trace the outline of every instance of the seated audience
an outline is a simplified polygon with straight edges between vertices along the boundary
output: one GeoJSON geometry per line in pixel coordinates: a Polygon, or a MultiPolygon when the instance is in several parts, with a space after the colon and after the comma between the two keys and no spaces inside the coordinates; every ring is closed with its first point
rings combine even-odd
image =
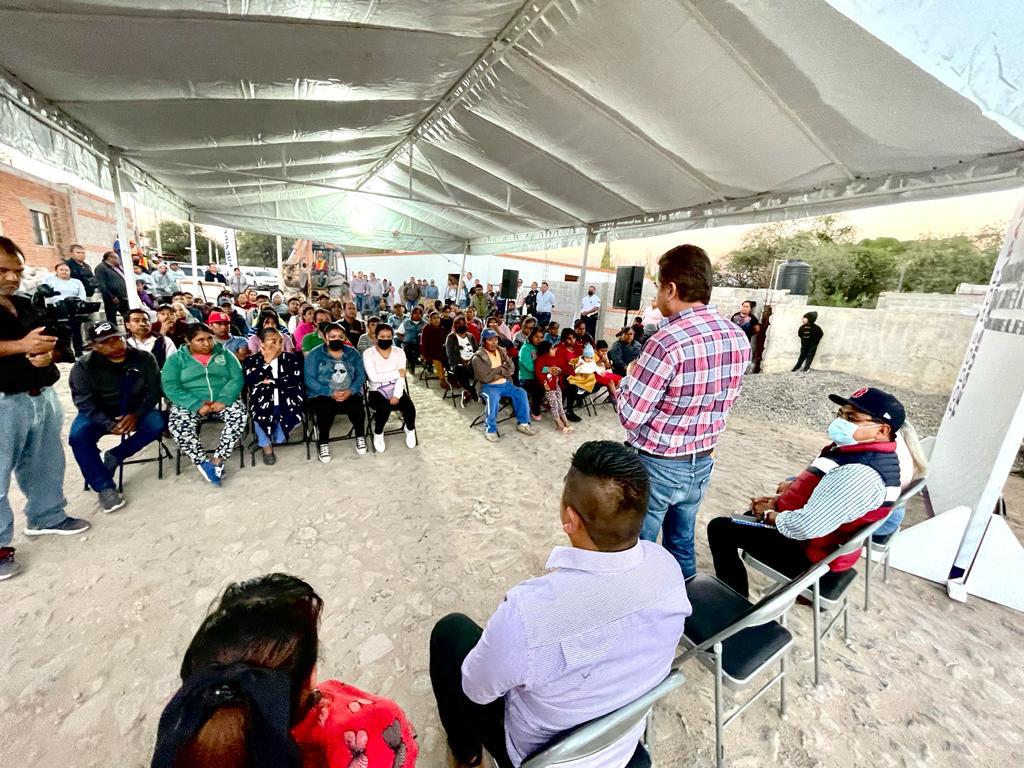
{"type": "Polygon", "coordinates": [[[81,357],[71,369],[69,383],[73,401],[78,412],[70,428],[69,444],[88,486],[98,494],[104,512],[112,512],[124,506],[125,500],[116,488],[113,475],[121,463],[161,437],[165,428],[164,418],[159,408],[161,396],[160,373],[155,358],[148,353],[128,346],[118,328],[105,320],[93,325],[87,334],[93,349],[81,357]],[[121,443],[106,451],[101,461],[98,441],[107,434],[123,436],[121,443]]]}
{"type": "Polygon", "coordinates": [[[353,301],[345,301],[343,308],[343,318],[340,322],[341,327],[344,329],[349,342],[353,347],[357,347],[359,340],[365,331],[364,324],[358,319],[356,305],[353,301]]]}
{"type": "Polygon", "coordinates": [[[404,422],[405,439],[407,447],[412,448],[416,446],[415,424],[416,410],[406,388],[406,360],[403,350],[393,346],[393,332],[389,325],[380,324],[377,330],[376,345],[363,353],[363,362],[367,377],[368,405],[373,412],[374,422],[373,438],[375,450],[379,453],[385,451],[384,429],[391,413],[397,410],[401,412],[404,422]]]}
{"type": "Polygon", "coordinates": [[[301,349],[304,355],[309,353],[313,349],[323,344],[324,340],[323,332],[326,327],[334,322],[329,310],[319,308],[314,311],[313,318],[316,331],[308,333],[302,338],[301,349]]]}
{"type": "Polygon", "coordinates": [[[382,320],[377,316],[372,316],[366,319],[366,332],[361,335],[356,346],[356,350],[361,354],[367,349],[373,347],[376,343],[376,331],[382,320]]]}
{"type": "Polygon", "coordinates": [[[151,353],[156,360],[158,366],[161,370],[165,362],[176,350],[176,346],[170,336],[158,335],[153,334],[148,314],[144,309],[131,309],[126,316],[126,326],[129,333],[127,340],[128,347],[151,353]]]}
{"type": "MultiPolygon", "coordinates": [[[[521,349],[528,341],[533,331],[536,327],[536,319],[530,316],[528,316],[523,319],[518,331],[513,334],[512,340],[515,346],[521,349]]],[[[543,332],[541,338],[543,341],[543,332]]]]}
{"type": "Polygon", "coordinates": [[[302,320],[301,315],[301,311],[303,303],[301,297],[297,295],[290,296],[286,302],[287,310],[285,317],[285,324],[289,332],[294,334],[297,324],[302,320]]]}
{"type": "Polygon", "coordinates": [[[437,311],[432,311],[429,316],[428,322],[421,331],[420,340],[420,351],[425,365],[432,366],[439,381],[442,389],[449,389],[444,364],[446,358],[445,345],[446,333],[441,323],[441,314],[437,311]]]}
{"type": "Polygon", "coordinates": [[[296,346],[293,338],[283,322],[283,318],[274,309],[261,310],[256,318],[251,332],[247,340],[247,344],[250,354],[256,354],[261,350],[262,342],[262,331],[267,328],[273,328],[277,329],[282,338],[283,352],[291,353],[296,351],[296,346]]]}
{"type": "Polygon", "coordinates": [[[452,333],[447,337],[445,345],[447,358],[452,377],[463,390],[459,404],[464,408],[469,401],[478,401],[478,395],[474,384],[471,361],[478,348],[476,340],[469,332],[467,323],[460,316],[456,318],[452,333]]]}
{"type": "Polygon", "coordinates": [[[465,319],[467,324],[467,328],[478,344],[480,343],[482,330],[484,329],[483,323],[478,317],[476,312],[473,307],[468,307],[465,312],[465,319]]]}
{"type": "Polygon", "coordinates": [[[293,334],[296,344],[301,346],[302,341],[305,336],[310,333],[315,333],[317,329],[314,323],[314,317],[315,307],[310,304],[302,304],[300,311],[299,318],[296,323],[293,334]]]}
{"type": "Polygon", "coordinates": [[[612,372],[612,364],[608,354],[609,347],[607,342],[603,339],[596,342],[594,346],[595,352],[595,360],[597,368],[595,375],[598,385],[604,386],[608,389],[613,402],[617,396],[618,387],[623,377],[612,372]]]}
{"type": "MultiPolygon", "coordinates": [[[[406,313],[404,303],[398,303],[393,305],[393,313],[387,318],[387,323],[393,330],[396,335],[399,328],[406,319],[406,313]]],[[[401,344],[397,344],[397,346],[401,346],[401,344]]]]}
{"type": "Polygon", "coordinates": [[[553,352],[551,343],[545,340],[540,342],[537,346],[537,354],[535,362],[535,375],[543,389],[545,401],[548,407],[556,428],[563,433],[570,433],[575,430],[568,422],[564,405],[564,395],[561,385],[563,377],[558,358],[553,352]]]}
{"type": "Polygon", "coordinates": [[[566,418],[571,422],[578,422],[582,419],[575,412],[575,408],[581,397],[579,388],[569,380],[569,376],[573,374],[577,360],[582,355],[583,347],[573,329],[566,328],[561,331],[560,342],[553,346],[552,352],[558,361],[558,366],[562,372],[562,385],[565,395],[565,402],[566,418]]]}
{"type": "MultiPolygon", "coordinates": [[[[686,618],[692,612],[679,564],[662,546],[638,539],[648,503],[649,479],[643,464],[627,447],[615,441],[586,442],[574,453],[559,504],[559,519],[571,546],[555,548],[547,561],[547,573],[519,584],[508,592],[483,629],[463,614],[451,614],[437,622],[430,639],[430,675],[440,717],[453,758],[461,765],[479,765],[484,748],[502,767],[516,766],[573,728],[622,707],[659,684],[670,671],[686,618]]],[[[584,764],[588,766],[626,766],[646,728],[642,721],[584,764]]]]}
{"type": "Polygon", "coordinates": [[[395,338],[400,340],[400,346],[406,356],[410,372],[414,374],[420,358],[419,343],[422,331],[426,323],[423,319],[423,310],[419,305],[411,310],[410,315],[406,318],[395,332],[395,338]]]}
{"type": "Polygon", "coordinates": [[[537,434],[530,424],[531,419],[528,398],[525,390],[515,385],[512,380],[515,365],[504,350],[499,344],[499,334],[494,329],[489,328],[482,333],[482,344],[472,357],[472,367],[474,378],[481,386],[480,394],[484,399],[486,411],[486,425],[485,438],[491,442],[497,442],[497,415],[502,397],[511,399],[517,422],[517,431],[529,436],[537,434]]]}
{"type": "Polygon", "coordinates": [[[230,318],[226,313],[219,311],[212,311],[208,317],[208,325],[214,336],[215,341],[220,344],[229,352],[235,355],[240,362],[249,354],[248,342],[246,337],[234,335],[232,332],[234,328],[230,318]]]}
{"type": "Polygon", "coordinates": [[[496,319],[496,324],[495,329],[501,338],[511,343],[513,340],[513,335],[511,330],[505,321],[505,313],[499,310],[493,310],[488,320],[488,325],[491,319],[496,319]]]}
{"type": "MultiPolygon", "coordinates": [[[[174,305],[164,305],[158,307],[156,311],[157,320],[151,329],[153,333],[171,340],[176,349],[184,343],[185,333],[190,324],[180,319],[174,305]]],[[[144,310],[140,310],[146,313],[147,319],[151,316],[144,310]]]]}
{"type": "Polygon", "coordinates": [[[149,284],[146,280],[140,279],[136,279],[136,291],[139,298],[143,305],[151,310],[155,311],[156,303],[149,291],[149,284]]]}
{"type": "Polygon", "coordinates": [[[244,311],[235,305],[233,296],[230,291],[221,294],[218,299],[217,304],[218,309],[229,317],[231,327],[231,331],[233,335],[244,338],[248,335],[248,326],[244,311]]]}
{"type": "Polygon", "coordinates": [[[243,361],[243,375],[248,396],[249,417],[252,421],[257,442],[262,450],[264,465],[274,465],[276,461],[273,445],[285,443],[289,434],[301,422],[305,396],[302,358],[297,353],[284,351],[284,336],[275,324],[260,328],[261,348],[243,361]]]}
{"type": "Polygon", "coordinates": [[[541,418],[541,411],[544,398],[544,387],[536,375],[536,361],[538,353],[537,348],[543,339],[543,333],[535,324],[529,327],[530,333],[523,343],[517,355],[519,380],[521,385],[526,391],[529,398],[532,418],[538,422],[541,418]]]}
{"type": "MultiPolygon", "coordinates": [[[[751,499],[751,513],[768,528],[741,524],[730,517],[719,517],[708,523],[708,537],[717,577],[744,596],[748,596],[748,579],[740,554],[742,550],[787,576],[796,576],[837,549],[861,528],[888,515],[900,493],[900,470],[895,437],[905,421],[904,407],[894,396],[875,388],[864,388],[845,398],[830,394],[829,399],[840,405],[836,418],[828,425],[827,434],[832,441],[818,457],[776,496],[751,499]]],[[[829,567],[833,571],[846,571],[858,561],[858,552],[834,560],[829,567]]]]}
{"type": "Polygon", "coordinates": [[[492,315],[487,320],[487,328],[498,334],[497,340],[499,346],[503,349],[510,355],[515,354],[515,346],[510,339],[505,337],[500,330],[500,326],[501,322],[498,317],[492,315]]]}
{"type": "Polygon", "coordinates": [[[559,323],[553,321],[548,324],[544,339],[544,340],[548,342],[553,346],[557,345],[561,340],[559,327],[559,323]]]}
{"type": "Polygon", "coordinates": [[[289,308],[282,291],[274,291],[271,295],[270,303],[273,310],[285,320],[289,314],[289,308]]]}
{"type": "Polygon", "coordinates": [[[616,333],[617,339],[612,345],[608,353],[609,358],[612,364],[612,372],[620,376],[626,376],[627,366],[638,358],[643,346],[635,340],[634,332],[632,327],[627,327],[616,333]]]}
{"type": "Polygon", "coordinates": [[[330,463],[332,456],[329,443],[334,419],[339,414],[345,414],[352,424],[355,434],[356,452],[361,455],[367,452],[365,436],[366,428],[366,414],[362,394],[366,377],[362,357],[348,341],[345,330],[338,323],[332,323],[324,329],[325,343],[311,351],[305,360],[304,373],[308,402],[317,426],[318,459],[323,463],[330,463]]]}
{"type": "Polygon", "coordinates": [[[188,646],[181,667],[182,684],[161,714],[152,764],[154,768],[415,768],[418,752],[415,734],[403,711],[393,702],[335,680],[317,681],[318,633],[323,601],[308,583],[280,572],[229,585],[218,605],[205,619],[188,646]]]}
{"type": "Polygon", "coordinates": [[[215,486],[220,486],[225,463],[246,430],[246,408],[240,396],[244,385],[242,370],[238,359],[216,340],[210,328],[203,324],[193,324],[188,327],[186,343],[166,362],[161,374],[163,390],[171,404],[169,414],[169,430],[181,450],[195,465],[203,478],[215,486]],[[209,458],[199,438],[200,423],[204,419],[217,419],[224,423],[213,458],[209,458]]]}

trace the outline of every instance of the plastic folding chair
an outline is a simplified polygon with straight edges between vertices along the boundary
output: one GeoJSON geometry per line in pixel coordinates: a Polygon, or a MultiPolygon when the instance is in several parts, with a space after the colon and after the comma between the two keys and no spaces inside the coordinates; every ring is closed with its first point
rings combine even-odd
{"type": "Polygon", "coordinates": [[[690,658],[696,658],[715,675],[714,697],[716,766],[724,766],[724,729],[778,682],[780,699],[780,715],[786,712],[787,656],[794,646],[794,638],[785,625],[786,615],[800,594],[812,584],[816,584],[829,567],[819,562],[797,577],[784,583],[755,604],[712,575],[699,573],[687,579],[687,594],[693,607],[693,613],[686,621],[682,642],[689,649],[674,662],[677,668],[690,658]],[[735,690],[746,689],[776,662],[780,669],[746,701],[729,714],[724,713],[723,685],[735,690]]]}
{"type": "MultiPolygon", "coordinates": [[[[840,617],[843,617],[844,641],[849,641],[850,613],[848,595],[857,575],[856,569],[852,568],[837,572],[826,570],[800,593],[802,597],[811,601],[813,616],[814,678],[815,686],[820,685],[821,641],[826,637],[840,617]],[[833,613],[827,624],[821,629],[822,610],[833,613]]],[[[866,542],[887,519],[889,515],[867,525],[854,534],[847,542],[817,564],[828,565],[836,559],[845,555],[860,552],[866,542]]],[[[767,576],[779,584],[790,583],[790,578],[745,552],[742,557],[749,567],[767,576]]],[[[870,557],[866,562],[866,570],[870,570],[871,562],[870,557]]]]}
{"type": "MultiPolygon", "coordinates": [[[[123,493],[124,466],[135,465],[147,464],[156,462],[158,466],[158,479],[163,479],[164,475],[163,464],[165,459],[169,461],[174,458],[172,452],[164,442],[164,438],[162,437],[155,441],[158,448],[157,452],[157,456],[149,458],[130,458],[119,463],[117,469],[117,489],[119,493],[123,493]]],[[[88,482],[86,480],[83,485],[83,489],[87,491],[90,490],[88,482]]],[[[120,435],[120,442],[122,443],[127,439],[128,435],[120,435]]]]}
{"type": "MultiPolygon", "coordinates": [[[[496,433],[500,438],[500,424],[515,419],[515,414],[511,399],[507,397],[501,397],[498,410],[496,416],[496,433]]],[[[486,426],[487,396],[482,389],[479,393],[480,401],[483,406],[482,412],[474,418],[470,425],[471,429],[474,429],[482,424],[486,426]]]]}
{"type": "MultiPolygon", "coordinates": [[[[309,457],[308,432],[309,412],[304,403],[299,424],[286,437],[285,442],[273,444],[275,451],[279,448],[300,445],[306,445],[308,461],[309,457]],[[299,437],[294,440],[290,437],[298,431],[299,437]]],[[[262,450],[258,443],[255,431],[255,423],[250,416],[247,426],[247,432],[250,438],[250,443],[247,449],[250,457],[250,467],[256,467],[256,457],[262,450]]]]}

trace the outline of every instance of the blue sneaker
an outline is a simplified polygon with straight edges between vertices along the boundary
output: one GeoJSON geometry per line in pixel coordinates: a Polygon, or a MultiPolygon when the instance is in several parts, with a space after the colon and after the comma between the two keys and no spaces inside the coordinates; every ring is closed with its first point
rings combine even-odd
{"type": "Polygon", "coordinates": [[[208,460],[196,465],[197,470],[204,478],[214,486],[220,487],[221,483],[220,477],[221,473],[217,471],[218,467],[208,460]]]}

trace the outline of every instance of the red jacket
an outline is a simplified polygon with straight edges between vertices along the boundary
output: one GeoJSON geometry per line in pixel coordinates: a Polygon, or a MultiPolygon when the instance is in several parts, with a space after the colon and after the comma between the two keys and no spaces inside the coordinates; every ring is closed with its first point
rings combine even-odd
{"type": "Polygon", "coordinates": [[[412,728],[401,709],[392,701],[367,693],[338,681],[327,681],[318,684],[317,688],[321,695],[320,700],[292,730],[292,735],[301,750],[304,768],[415,768],[418,748],[412,728]]]}
{"type": "Polygon", "coordinates": [[[562,378],[564,383],[574,372],[574,367],[570,361],[582,355],[582,349],[577,350],[575,345],[570,347],[563,343],[559,343],[552,348],[552,353],[555,357],[558,365],[562,371],[562,378]]]}
{"type": "MultiPolygon", "coordinates": [[[[866,513],[856,520],[845,523],[826,535],[802,542],[808,559],[812,562],[819,562],[849,540],[851,536],[863,527],[886,516],[891,510],[900,490],[899,463],[895,453],[896,442],[844,446],[828,445],[811,465],[798,475],[786,491],[776,499],[775,509],[781,512],[796,510],[804,507],[817,485],[828,471],[842,465],[853,463],[865,464],[878,472],[887,488],[886,499],[880,507],[866,513]]],[[[857,552],[836,559],[829,565],[832,571],[844,571],[854,566],[861,555],[857,552]]]]}

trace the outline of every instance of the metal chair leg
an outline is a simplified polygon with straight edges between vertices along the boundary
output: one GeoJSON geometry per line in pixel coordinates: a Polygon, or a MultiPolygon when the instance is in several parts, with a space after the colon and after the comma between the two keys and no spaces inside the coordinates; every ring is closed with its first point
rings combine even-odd
{"type": "Polygon", "coordinates": [[[842,611],[843,609],[844,631],[844,641],[849,644],[849,623],[850,609],[848,597],[844,597],[842,611]]]}
{"type": "Polygon", "coordinates": [[[866,613],[870,610],[870,595],[873,549],[872,544],[869,537],[866,547],[865,583],[864,604],[864,609],[866,613]]]}
{"type": "Polygon", "coordinates": [[[816,687],[820,687],[820,656],[821,652],[820,617],[820,586],[818,581],[815,581],[813,588],[813,594],[812,607],[813,615],[812,619],[813,625],[814,678],[814,683],[816,687]]]}
{"type": "Polygon", "coordinates": [[[722,643],[716,643],[713,650],[715,657],[715,680],[714,693],[715,697],[716,763],[717,768],[724,768],[725,763],[724,758],[723,727],[723,694],[722,643]]]}
{"type": "Polygon", "coordinates": [[[887,546],[884,553],[883,558],[883,583],[887,583],[888,579],[889,569],[889,562],[890,558],[891,548],[887,546]]]}
{"type": "MultiPolygon", "coordinates": [[[[786,708],[786,694],[787,672],[787,658],[788,654],[783,653],[780,662],[780,678],[779,682],[780,694],[780,716],[785,718],[787,713],[786,708]]],[[[781,626],[786,627],[786,621],[787,617],[784,613],[779,619],[781,626]]]]}

